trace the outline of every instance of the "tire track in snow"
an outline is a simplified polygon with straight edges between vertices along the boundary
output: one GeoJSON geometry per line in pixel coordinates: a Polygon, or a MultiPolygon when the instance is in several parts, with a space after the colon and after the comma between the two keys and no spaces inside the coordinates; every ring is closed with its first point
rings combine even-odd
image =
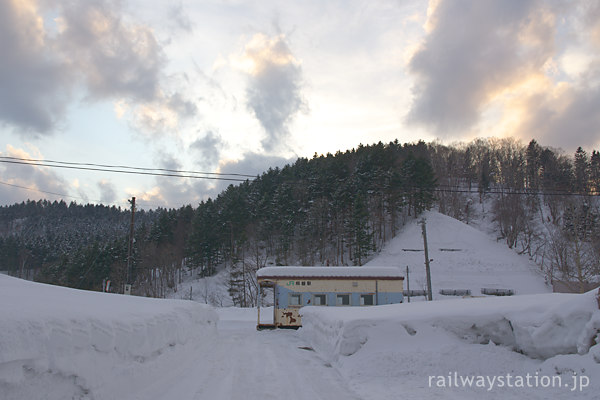
{"type": "Polygon", "coordinates": [[[284,330],[256,332],[253,321],[228,321],[219,322],[218,337],[210,343],[199,343],[176,350],[172,355],[159,358],[153,372],[155,379],[148,377],[149,385],[136,393],[135,399],[158,399],[176,398],[180,400],[229,399],[268,399],[307,400],[341,398],[352,400],[359,399],[336,370],[325,365],[315,352],[302,349],[306,344],[297,336],[297,332],[284,330]]]}

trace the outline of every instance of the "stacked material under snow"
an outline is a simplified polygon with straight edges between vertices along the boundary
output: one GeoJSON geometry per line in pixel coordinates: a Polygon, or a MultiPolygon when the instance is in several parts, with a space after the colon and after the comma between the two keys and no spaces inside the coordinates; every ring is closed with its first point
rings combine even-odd
{"type": "Polygon", "coordinates": [[[161,300],[83,291],[29,282],[0,275],[0,391],[3,399],[48,398],[93,398],[125,398],[123,391],[137,380],[148,379],[151,361],[164,354],[186,345],[211,340],[215,335],[218,317],[212,308],[197,303],[174,300],[161,300]]]}
{"type": "Polygon", "coordinates": [[[459,395],[463,398],[512,398],[594,398],[600,391],[600,314],[594,292],[581,295],[557,294],[530,295],[510,297],[428,302],[360,308],[334,308],[306,307],[302,309],[303,326],[299,332],[326,360],[340,369],[356,391],[372,398],[385,398],[401,392],[407,397],[422,398],[459,395]],[[489,380],[484,387],[453,387],[455,374],[459,380],[463,377],[503,377],[503,387],[498,379],[490,390],[489,380]],[[538,378],[538,387],[507,387],[506,375],[538,378]],[[562,380],[562,387],[542,387],[542,382],[557,376],[562,380]],[[440,378],[449,376],[453,379],[444,387],[439,385],[440,378]],[[574,377],[584,380],[572,392],[574,377]]]}
{"type": "MultiPolygon", "coordinates": [[[[437,212],[425,212],[429,255],[434,299],[448,298],[440,294],[439,290],[470,290],[472,295],[481,296],[481,288],[496,289],[512,289],[517,295],[524,294],[547,293],[551,291],[550,287],[544,284],[544,279],[537,265],[524,256],[516,253],[507,247],[503,241],[498,242],[490,238],[484,233],[462,222],[437,212]]],[[[404,270],[409,266],[409,283],[405,280],[405,290],[408,283],[411,290],[426,290],[424,247],[421,227],[416,219],[405,226],[398,236],[387,243],[379,255],[364,266],[397,266],[404,270]]]]}

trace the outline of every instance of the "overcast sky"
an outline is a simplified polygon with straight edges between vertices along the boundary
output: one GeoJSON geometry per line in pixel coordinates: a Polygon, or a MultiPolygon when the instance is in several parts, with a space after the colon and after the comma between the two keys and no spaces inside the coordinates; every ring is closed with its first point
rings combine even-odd
{"type": "MultiPolygon", "coordinates": [[[[497,0],[299,1],[189,0],[0,0],[0,156],[4,156],[114,165],[255,174],[296,159],[383,141],[439,140],[448,144],[480,137],[517,137],[525,143],[534,138],[542,145],[564,149],[570,155],[578,145],[589,151],[600,148],[600,1],[497,0]]],[[[194,205],[209,196],[214,197],[228,182],[150,177],[0,164],[0,204],[58,196],[22,189],[17,186],[72,196],[65,201],[100,202],[127,207],[126,199],[135,196],[144,207],[194,205]]]]}

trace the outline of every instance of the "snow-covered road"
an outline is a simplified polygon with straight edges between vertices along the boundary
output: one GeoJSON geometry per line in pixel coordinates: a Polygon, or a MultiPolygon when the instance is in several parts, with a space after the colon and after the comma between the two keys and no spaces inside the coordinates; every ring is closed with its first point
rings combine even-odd
{"type": "Polygon", "coordinates": [[[328,365],[298,337],[297,332],[292,330],[256,331],[254,320],[250,320],[249,316],[254,316],[253,310],[237,310],[236,314],[221,312],[217,337],[208,343],[198,343],[186,347],[184,355],[178,350],[173,350],[179,354],[160,358],[152,375],[157,377],[141,383],[143,387],[131,388],[130,399],[177,399],[181,400],[220,399],[282,399],[290,400],[299,399],[358,399],[335,369],[328,365]]]}
{"type": "Polygon", "coordinates": [[[0,275],[0,400],[68,399],[89,400],[164,400],[307,399],[357,399],[336,369],[326,365],[316,352],[303,348],[307,345],[295,330],[256,331],[256,309],[214,308],[189,301],[152,299],[88,292],[34,283],[0,275]]]}

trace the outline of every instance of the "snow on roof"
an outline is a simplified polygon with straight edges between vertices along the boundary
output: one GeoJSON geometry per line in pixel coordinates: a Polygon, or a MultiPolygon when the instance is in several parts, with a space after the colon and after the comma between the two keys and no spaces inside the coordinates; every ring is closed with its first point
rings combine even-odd
{"type": "Polygon", "coordinates": [[[315,267],[293,266],[280,266],[276,267],[265,267],[257,270],[257,278],[283,278],[287,277],[300,278],[382,278],[388,279],[393,278],[400,279],[404,279],[401,269],[396,267],[315,267]]]}

